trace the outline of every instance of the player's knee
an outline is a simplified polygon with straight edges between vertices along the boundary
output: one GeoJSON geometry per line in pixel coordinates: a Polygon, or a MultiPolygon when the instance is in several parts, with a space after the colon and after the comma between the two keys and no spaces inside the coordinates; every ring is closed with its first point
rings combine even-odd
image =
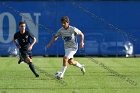
{"type": "Polygon", "coordinates": [[[68,58],[67,57],[63,57],[63,61],[66,62],[67,62],[68,58]]]}
{"type": "Polygon", "coordinates": [[[26,58],[26,62],[28,65],[31,61],[31,59],[30,58],[26,58]]]}
{"type": "Polygon", "coordinates": [[[70,61],[67,62],[71,65],[72,65],[74,64],[70,61]]]}
{"type": "Polygon", "coordinates": [[[31,62],[27,62],[28,66],[31,62]]]}
{"type": "Polygon", "coordinates": [[[70,65],[73,65],[73,63],[72,59],[69,59],[68,62],[70,65]]]}
{"type": "Polygon", "coordinates": [[[26,61],[27,64],[31,63],[29,62],[31,61],[26,61]]]}

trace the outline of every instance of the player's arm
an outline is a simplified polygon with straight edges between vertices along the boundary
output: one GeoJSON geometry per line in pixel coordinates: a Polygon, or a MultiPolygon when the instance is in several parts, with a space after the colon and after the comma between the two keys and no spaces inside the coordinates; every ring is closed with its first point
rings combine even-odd
{"type": "Polygon", "coordinates": [[[14,39],[13,41],[17,48],[21,48],[22,47],[18,44],[17,39],[14,39]]]}
{"type": "Polygon", "coordinates": [[[46,47],[49,48],[50,47],[52,43],[56,41],[60,35],[55,35],[57,36],[54,36],[52,40],[48,43],[46,47]]]}
{"type": "Polygon", "coordinates": [[[32,50],[32,48],[36,42],[36,38],[34,37],[33,36],[33,41],[32,42],[28,48],[28,50],[32,50]]]}
{"type": "Polygon", "coordinates": [[[74,29],[75,33],[81,36],[80,48],[83,48],[84,46],[84,35],[79,29],[75,28],[74,29]]]}
{"type": "Polygon", "coordinates": [[[81,48],[85,47],[84,46],[84,34],[82,32],[79,34],[81,37],[80,49],[81,48]]]}
{"type": "Polygon", "coordinates": [[[16,35],[14,35],[14,37],[13,41],[17,48],[21,48],[21,47],[18,42],[16,38],[16,35]]]}

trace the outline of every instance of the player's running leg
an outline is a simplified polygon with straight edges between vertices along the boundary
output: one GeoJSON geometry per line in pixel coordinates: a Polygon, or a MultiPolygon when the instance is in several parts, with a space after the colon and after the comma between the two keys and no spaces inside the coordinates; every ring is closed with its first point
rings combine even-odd
{"type": "Polygon", "coordinates": [[[81,64],[77,61],[76,61],[71,58],[71,59],[68,60],[68,62],[69,64],[77,67],[80,68],[81,72],[82,70],[83,76],[85,74],[86,70],[85,71],[85,66],[81,64]]]}
{"type": "Polygon", "coordinates": [[[18,59],[19,57],[18,64],[20,64],[23,60],[24,62],[24,58],[21,56],[21,53],[19,53],[18,59]]]}
{"type": "Polygon", "coordinates": [[[29,57],[27,57],[26,60],[27,64],[28,64],[30,69],[36,77],[40,77],[39,76],[36,72],[34,66],[32,62],[32,59],[29,57]]]}
{"type": "Polygon", "coordinates": [[[69,58],[65,57],[63,59],[63,65],[61,69],[61,73],[59,77],[59,78],[63,78],[65,72],[67,68],[67,65],[68,59],[69,58]]]}

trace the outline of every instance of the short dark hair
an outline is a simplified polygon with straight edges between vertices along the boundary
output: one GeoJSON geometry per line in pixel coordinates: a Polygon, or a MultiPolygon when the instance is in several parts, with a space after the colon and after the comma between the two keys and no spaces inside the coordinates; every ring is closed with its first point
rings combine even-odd
{"type": "Polygon", "coordinates": [[[19,21],[19,26],[22,24],[27,24],[23,21],[21,21],[20,23],[19,21]]]}
{"type": "Polygon", "coordinates": [[[69,24],[69,17],[68,16],[64,16],[61,18],[61,22],[68,22],[69,24]]]}

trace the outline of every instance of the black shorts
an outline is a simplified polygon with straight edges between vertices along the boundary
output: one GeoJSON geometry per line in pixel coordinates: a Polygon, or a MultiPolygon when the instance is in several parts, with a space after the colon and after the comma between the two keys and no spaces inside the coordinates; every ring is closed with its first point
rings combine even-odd
{"type": "Polygon", "coordinates": [[[32,52],[31,51],[27,51],[23,50],[25,51],[21,50],[19,51],[20,53],[19,52],[20,58],[24,59],[24,60],[29,57],[32,59],[32,52]]]}

